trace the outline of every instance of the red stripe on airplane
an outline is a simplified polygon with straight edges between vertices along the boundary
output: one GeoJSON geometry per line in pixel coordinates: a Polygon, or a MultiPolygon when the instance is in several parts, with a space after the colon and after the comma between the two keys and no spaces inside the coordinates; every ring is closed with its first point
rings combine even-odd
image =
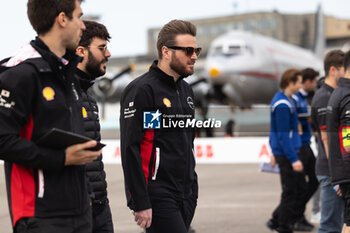
{"type": "Polygon", "coordinates": [[[306,62],[307,63],[312,63],[310,64],[314,63],[314,60],[311,59],[307,57],[292,53],[277,49],[278,48],[268,48],[268,51],[272,53],[277,54],[283,55],[289,58],[292,58],[297,60],[306,62]]]}
{"type": "MultiPolygon", "coordinates": [[[[18,220],[24,217],[33,217],[35,212],[35,183],[32,168],[24,167],[13,163],[11,173],[11,209],[13,221],[13,226],[15,226],[18,220]]],[[[20,137],[29,140],[31,140],[33,129],[33,116],[31,115],[26,125],[22,128],[20,133],[20,137]]]]}
{"type": "Polygon", "coordinates": [[[252,71],[247,71],[249,72],[245,72],[239,73],[242,75],[251,76],[264,78],[271,79],[277,79],[278,77],[278,75],[271,73],[258,72],[252,71]]]}
{"type": "Polygon", "coordinates": [[[148,183],[148,177],[150,173],[149,168],[149,166],[151,158],[153,145],[154,137],[154,130],[152,129],[147,129],[145,134],[142,140],[141,145],[141,150],[142,166],[146,181],[147,185],[148,183]]]}

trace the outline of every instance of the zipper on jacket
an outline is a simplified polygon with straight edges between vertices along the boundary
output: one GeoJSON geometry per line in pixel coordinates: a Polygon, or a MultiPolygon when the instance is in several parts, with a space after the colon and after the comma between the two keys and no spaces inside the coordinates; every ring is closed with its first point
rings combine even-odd
{"type": "MultiPolygon", "coordinates": [[[[183,188],[182,193],[182,198],[185,198],[185,192],[186,184],[188,183],[187,180],[187,170],[189,162],[188,160],[188,156],[185,156],[185,163],[186,165],[184,171],[183,178],[184,184],[182,188],[183,188]]],[[[178,97],[179,107],[180,105],[179,109],[181,112],[179,113],[183,114],[184,113],[183,108],[181,97],[178,87],[177,83],[175,83],[177,96],[178,97]]],[[[186,138],[185,136],[184,138],[186,138]]]]}
{"type": "Polygon", "coordinates": [[[177,85],[176,86],[176,91],[179,103],[180,107],[179,109],[181,109],[181,114],[182,112],[182,104],[180,95],[177,85]]]}
{"type": "Polygon", "coordinates": [[[72,111],[72,107],[73,106],[69,105],[69,112],[70,126],[71,128],[73,125],[73,121],[72,117],[73,115],[72,111]]]}

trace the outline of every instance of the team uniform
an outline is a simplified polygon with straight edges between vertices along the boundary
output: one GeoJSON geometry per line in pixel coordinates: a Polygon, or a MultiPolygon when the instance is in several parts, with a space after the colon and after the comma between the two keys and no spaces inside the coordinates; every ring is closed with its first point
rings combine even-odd
{"type": "Polygon", "coordinates": [[[315,174],[315,164],[316,160],[313,152],[310,146],[311,135],[311,126],[308,120],[309,115],[307,100],[307,92],[300,88],[300,91],[292,96],[295,104],[297,113],[299,121],[299,131],[301,139],[301,146],[299,151],[298,156],[303,165],[303,171],[304,175],[308,177],[308,181],[304,183],[305,187],[305,194],[301,197],[300,206],[298,208],[299,213],[297,215],[297,219],[305,220],[304,214],[307,202],[308,202],[316,191],[318,187],[318,182],[317,178],[315,174]]]}
{"type": "Polygon", "coordinates": [[[333,188],[331,184],[331,180],[329,170],[329,165],[327,157],[325,152],[325,148],[321,136],[321,130],[327,130],[326,124],[327,106],[331,95],[334,90],[333,88],[325,83],[323,83],[319,90],[317,90],[312,100],[311,107],[311,112],[312,122],[317,132],[317,140],[318,155],[316,159],[316,174],[321,186],[321,216],[320,223],[318,229],[318,233],[337,232],[341,232],[343,225],[343,202],[341,198],[337,195],[333,188]]]}
{"type": "Polygon", "coordinates": [[[30,230],[36,232],[37,227],[48,232],[58,232],[54,224],[67,227],[65,232],[71,232],[70,229],[74,229],[78,232],[86,232],[91,229],[91,214],[87,189],[85,166],[65,166],[65,149],[53,149],[35,143],[38,139],[54,127],[80,134],[84,132],[81,110],[81,100],[79,84],[74,78],[75,67],[81,59],[73,53],[69,52],[61,59],[54,55],[40,39],[36,37],[36,40],[23,47],[18,54],[2,65],[2,69],[9,69],[0,74],[0,159],[5,160],[5,171],[10,215],[15,232],[26,232],[30,230]]]}
{"type": "Polygon", "coordinates": [[[293,232],[293,225],[296,219],[298,202],[301,195],[304,191],[303,181],[304,177],[302,173],[295,172],[292,167],[292,163],[296,162],[298,158],[297,154],[301,143],[298,128],[298,119],[296,109],[292,100],[291,100],[280,90],[274,97],[271,103],[271,115],[270,147],[280,170],[280,174],[282,190],[281,200],[279,205],[275,210],[272,215],[271,223],[273,228],[277,228],[277,231],[282,232],[293,232]]]}
{"type": "Polygon", "coordinates": [[[330,98],[327,109],[327,131],[329,150],[330,172],[333,184],[339,184],[345,205],[344,214],[344,222],[350,227],[350,153],[346,152],[345,148],[350,145],[350,95],[349,97],[350,89],[350,79],[340,78],[338,84],[338,88],[334,90],[330,98]]]}
{"type": "MultiPolygon", "coordinates": [[[[96,160],[86,165],[86,170],[92,190],[92,195],[93,233],[114,233],[113,224],[111,212],[107,195],[107,189],[106,174],[104,170],[104,164],[102,160],[102,153],[96,160]]],[[[84,72],[77,68],[76,77],[80,83],[82,91],[82,113],[84,121],[85,135],[86,136],[99,142],[101,140],[98,108],[95,98],[89,93],[89,89],[93,84],[93,80],[96,78],[92,78],[84,72]]]]}
{"type": "Polygon", "coordinates": [[[157,129],[144,129],[143,115],[145,111],[157,113],[157,109],[162,114],[161,118],[176,116],[183,116],[189,119],[194,119],[193,93],[191,87],[181,78],[177,82],[157,67],[157,61],[154,61],[149,71],[129,84],[123,93],[121,100],[121,114],[120,118],[121,134],[121,152],[128,206],[134,211],[138,211],[152,208],[152,226],[146,232],[169,232],[186,233],[193,217],[197,201],[198,191],[197,176],[195,172],[195,162],[193,146],[194,134],[194,129],[169,129],[161,127],[157,129]]]}

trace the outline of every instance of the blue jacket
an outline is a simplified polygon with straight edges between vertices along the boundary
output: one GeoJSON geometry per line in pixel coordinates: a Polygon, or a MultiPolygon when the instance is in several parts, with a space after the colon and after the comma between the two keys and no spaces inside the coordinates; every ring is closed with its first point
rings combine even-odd
{"type": "Polygon", "coordinates": [[[301,143],[303,146],[306,145],[310,145],[311,133],[311,127],[308,121],[307,117],[311,115],[309,114],[308,110],[307,97],[307,93],[301,89],[298,93],[293,95],[292,97],[296,107],[296,109],[298,116],[299,122],[301,125],[302,132],[301,137],[301,143]]]}
{"type": "Polygon", "coordinates": [[[289,100],[287,96],[283,92],[279,91],[275,95],[271,103],[271,107],[270,109],[271,113],[270,118],[271,122],[270,141],[270,145],[272,152],[275,156],[286,156],[291,163],[292,163],[298,160],[297,154],[299,150],[301,143],[300,136],[298,130],[298,119],[296,109],[294,105],[293,101],[289,100]]]}

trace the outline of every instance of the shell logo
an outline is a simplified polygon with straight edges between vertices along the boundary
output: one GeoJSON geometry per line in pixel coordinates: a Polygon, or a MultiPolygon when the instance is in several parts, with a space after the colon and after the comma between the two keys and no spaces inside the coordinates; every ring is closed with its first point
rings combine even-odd
{"type": "Polygon", "coordinates": [[[171,103],[169,99],[168,98],[164,98],[163,101],[164,105],[169,108],[171,107],[171,103]]]}
{"type": "Polygon", "coordinates": [[[87,118],[88,116],[87,112],[85,108],[86,107],[82,107],[82,114],[84,118],[87,118]]]}
{"type": "Polygon", "coordinates": [[[55,92],[51,87],[45,87],[42,92],[42,93],[44,97],[47,101],[50,101],[54,100],[55,92]]]}

